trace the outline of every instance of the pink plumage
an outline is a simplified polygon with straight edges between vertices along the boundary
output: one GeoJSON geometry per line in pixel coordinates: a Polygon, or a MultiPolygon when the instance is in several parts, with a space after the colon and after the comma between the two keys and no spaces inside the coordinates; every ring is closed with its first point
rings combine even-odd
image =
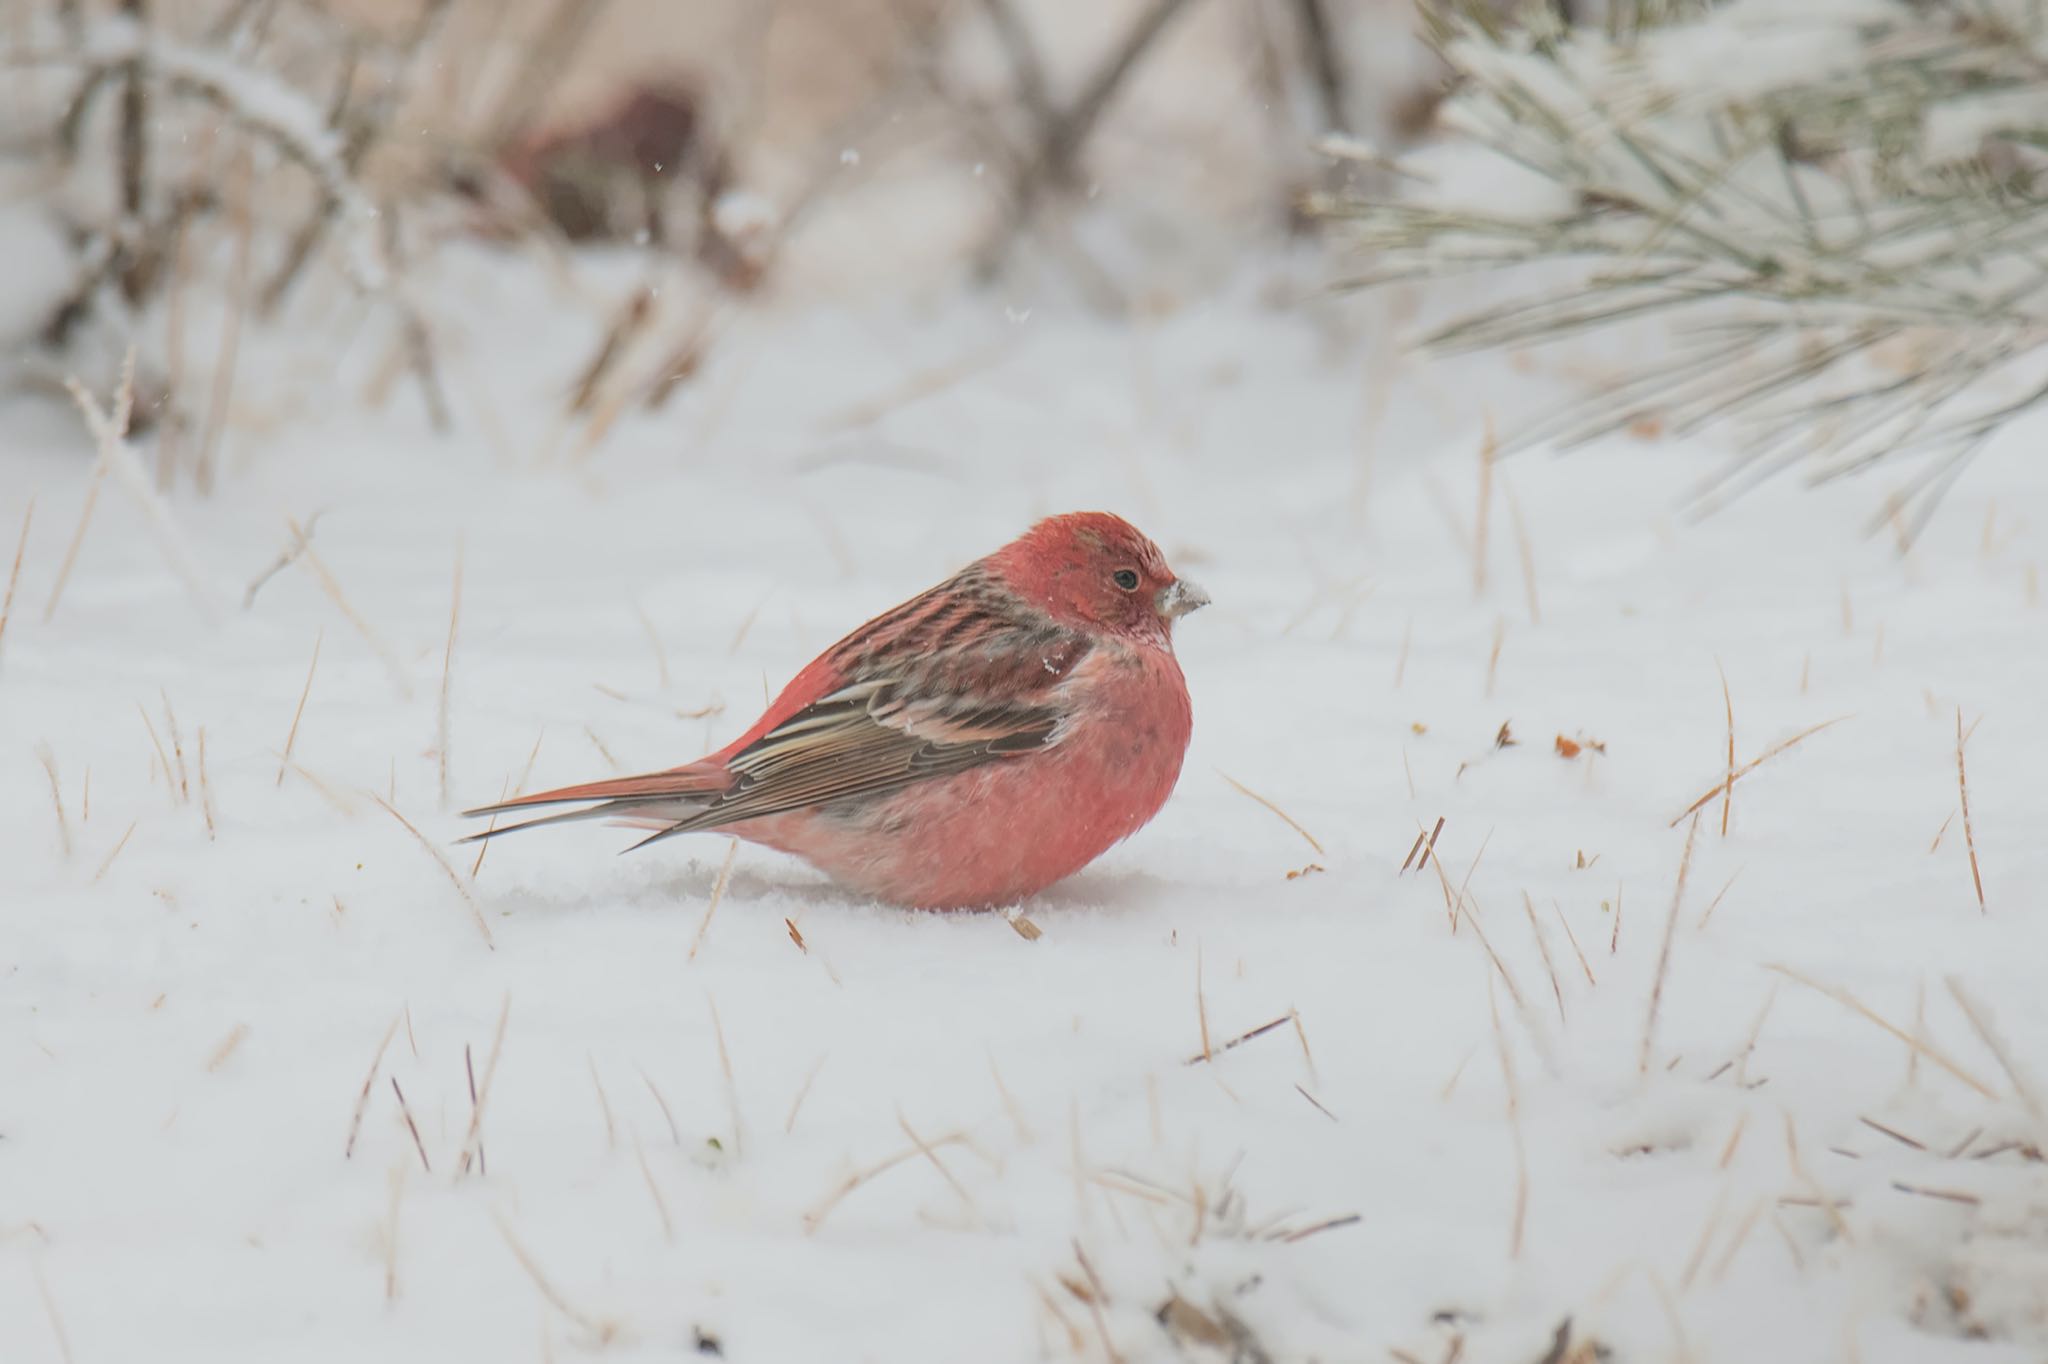
{"type": "Polygon", "coordinates": [[[1173,621],[1209,600],[1198,587],[1175,576],[1155,545],[1128,523],[1108,513],[1075,513],[1042,520],[1026,534],[847,636],[802,669],[749,730],[723,749],[679,768],[548,791],[470,812],[474,816],[565,802],[584,807],[472,836],[480,839],[562,820],[607,816],[657,832],[644,843],[681,833],[713,829],[800,856],[850,890],[907,906],[931,909],[987,908],[1017,902],[1082,868],[1153,818],[1175,786],[1191,731],[1190,699],[1170,642],[1173,621]]]}

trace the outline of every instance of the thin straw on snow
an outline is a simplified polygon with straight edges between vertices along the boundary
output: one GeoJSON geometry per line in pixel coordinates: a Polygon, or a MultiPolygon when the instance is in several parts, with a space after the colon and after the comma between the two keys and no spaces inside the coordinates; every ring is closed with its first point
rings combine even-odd
{"type": "Polygon", "coordinates": [[[286,524],[296,547],[295,561],[303,566],[386,667],[400,696],[408,700],[412,695],[412,685],[404,667],[393,650],[352,605],[337,580],[311,544],[310,527],[302,528],[295,518],[287,517],[286,524]]]}
{"type": "Polygon", "coordinates": [[[675,1238],[673,1221],[652,1170],[646,1159],[643,1147],[636,1134],[633,1145],[636,1160],[658,1215],[663,1232],[664,1242],[673,1246],[675,1238]]]}
{"type": "Polygon", "coordinates": [[[563,1316],[586,1332],[602,1345],[612,1342],[620,1333],[619,1323],[592,1314],[574,1304],[547,1276],[535,1259],[514,1234],[503,1213],[494,1208],[492,1216],[508,1249],[533,1282],[545,1301],[563,1316]]]}
{"type": "Polygon", "coordinates": [[[35,499],[31,497],[24,515],[23,522],[4,595],[0,600],[0,643],[4,643],[7,626],[12,616],[12,608],[35,507],[35,499]]]}
{"type": "MultiPolygon", "coordinates": [[[[792,1101],[784,1126],[785,1136],[792,1132],[800,1110],[827,1058],[821,1054],[810,1068],[792,1101]]],[[[1007,1103],[1012,1106],[1011,1115],[1014,1121],[1021,1121],[1014,1108],[1014,1101],[1003,1088],[999,1073],[996,1077],[998,1088],[1003,1094],[1007,1103]]],[[[1028,1139],[1028,1129],[1020,1128],[1020,1133],[1028,1139]]],[[[990,1065],[993,1072],[993,1059],[990,1065]]]]}
{"type": "Polygon", "coordinates": [[[140,820],[131,822],[127,829],[116,842],[96,870],[91,880],[92,885],[100,882],[128,842],[140,820]]]}
{"type": "Polygon", "coordinates": [[[495,950],[495,944],[487,922],[480,907],[459,874],[440,849],[425,837],[416,826],[383,797],[372,791],[365,792],[405,828],[443,871],[457,890],[470,910],[474,921],[488,948],[495,950]]]}
{"type": "Polygon", "coordinates": [[[395,1074],[389,1080],[397,1099],[403,1121],[410,1134],[425,1171],[431,1175],[431,1166],[419,1130],[395,1074]]]}
{"type": "Polygon", "coordinates": [[[1984,1097],[1995,1101],[1999,1097],[1995,1090],[1955,1062],[1929,1042],[1913,1036],[1873,1011],[1848,990],[1819,982],[1792,968],[1778,963],[1766,963],[1764,968],[1828,997],[1892,1035],[1984,1097]]]}
{"type": "Polygon", "coordinates": [[[602,1116],[604,1120],[608,1150],[616,1150],[616,1125],[611,1107],[592,1054],[586,1051],[586,1060],[602,1116]]]}
{"type": "Polygon", "coordinates": [[[1315,851],[1319,856],[1328,856],[1327,852],[1317,839],[1304,828],[1299,822],[1268,798],[1253,791],[1219,769],[1218,774],[1237,791],[1268,809],[1302,837],[1315,851]]]}
{"type": "Polygon", "coordinates": [[[103,460],[96,460],[91,481],[88,486],[74,533],[69,541],[43,612],[43,621],[47,624],[53,618],[76,560],[97,503],[99,492],[105,477],[106,466],[103,460]]]}
{"type": "Polygon", "coordinates": [[[1852,717],[1844,715],[1819,723],[1773,745],[1747,763],[1725,775],[1722,781],[1717,782],[1690,805],[1671,820],[1668,826],[1674,828],[1682,821],[1702,808],[1735,782],[1753,771],[1772,758],[1792,748],[1808,738],[1852,717]]]}
{"type": "Polygon", "coordinates": [[[492,1085],[501,1055],[509,1019],[510,995],[509,990],[504,996],[482,1082],[479,1088],[458,1164],[458,1174],[466,1174],[474,1158],[481,1149],[481,1132],[492,1085]]]}
{"type": "Polygon", "coordinates": [[[639,1069],[639,1073],[655,1101],[671,1131],[673,1143],[680,1146],[682,1141],[679,1127],[667,1100],[650,1075],[643,1069],[639,1069]]]}
{"type": "Polygon", "coordinates": [[[372,1065],[366,1075],[353,1111],[344,1152],[344,1159],[351,1158],[383,1056],[398,1029],[400,1021],[399,1015],[394,1017],[373,1055],[372,1065]]]}
{"type": "Polygon", "coordinates": [[[891,1169],[921,1155],[924,1151],[967,1142],[966,1133],[954,1132],[941,1137],[926,1140],[850,1175],[803,1215],[806,1233],[814,1236],[831,1212],[849,1195],[866,1183],[891,1169]]]}
{"type": "Polygon", "coordinates": [[[2040,1121],[2048,1121],[2048,1109],[2036,1084],[2019,1063],[2004,1038],[1998,1033],[1987,1010],[1971,997],[1958,976],[1948,974],[1943,980],[1956,1003],[1987,1050],[1991,1052],[2012,1085],[2015,1093],[2032,1116],[2040,1121]]]}
{"type": "Polygon", "coordinates": [[[46,742],[38,745],[36,755],[48,777],[53,803],[56,813],[63,856],[68,859],[73,851],[69,820],[64,807],[54,754],[46,742]]]}
{"type": "Polygon", "coordinates": [[[1968,797],[1965,752],[1967,737],[1963,729],[1961,709],[1958,705],[1955,716],[1956,728],[1956,755],[1961,815],[1973,885],[1981,913],[1988,913],[1975,845],[1968,797]]]}
{"type": "Polygon", "coordinates": [[[1700,817],[1696,812],[1689,827],[1660,949],[1638,1059],[1638,1074],[1647,1074],[1675,935],[1675,929],[1685,890],[1700,817]]]}
{"type": "Polygon", "coordinates": [[[725,893],[736,856],[739,839],[728,839],[728,850],[713,888],[705,914],[699,925],[686,959],[688,961],[694,961],[704,941],[713,917],[725,893]]]}
{"type": "Polygon", "coordinates": [[[296,737],[317,668],[325,629],[316,630],[316,639],[305,682],[288,733],[274,785],[281,788],[287,769],[291,766],[296,737]]]}
{"type": "Polygon", "coordinates": [[[134,395],[135,351],[130,347],[112,409],[103,411],[75,375],[64,381],[99,449],[100,461],[136,499],[166,561],[187,592],[206,625],[216,625],[222,616],[214,595],[167,505],[159,498],[137,453],[127,439],[134,395]]]}

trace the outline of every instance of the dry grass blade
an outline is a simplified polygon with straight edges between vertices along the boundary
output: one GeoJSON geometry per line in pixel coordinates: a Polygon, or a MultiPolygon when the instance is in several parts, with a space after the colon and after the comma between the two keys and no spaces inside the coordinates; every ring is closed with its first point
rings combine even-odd
{"type": "Polygon", "coordinates": [[[673,1246],[675,1238],[673,1222],[666,1203],[651,1168],[646,1159],[643,1147],[636,1136],[634,1142],[636,1160],[657,1211],[663,1232],[664,1241],[673,1246]]]}
{"type": "Polygon", "coordinates": [[[713,917],[726,890],[736,855],[738,839],[730,839],[726,856],[712,891],[705,914],[698,927],[686,960],[694,961],[704,941],[713,917]]]}
{"type": "Polygon", "coordinates": [[[1195,991],[1201,1047],[1200,1060],[1210,1060],[1213,1056],[1203,983],[1203,953],[1199,940],[1196,948],[1195,991]]]}
{"type": "Polygon", "coordinates": [[[1675,929],[1686,886],[1699,823],[1699,815],[1695,814],[1688,831],[1660,949],[1638,1059],[1639,1074],[1647,1074],[1675,935],[1675,929]]]}
{"type": "Polygon", "coordinates": [[[989,1228],[989,1223],[968,1191],[958,1178],[940,1159],[936,1151],[915,1131],[899,1108],[897,1115],[900,1127],[916,1148],[937,1171],[959,1199],[971,1218],[985,1230],[989,1228]]]}
{"type": "Polygon", "coordinates": [[[102,880],[131,837],[139,821],[132,821],[127,829],[117,841],[96,870],[92,878],[92,883],[96,884],[102,880]]]}
{"type": "Polygon", "coordinates": [[[72,841],[68,817],[63,804],[60,781],[53,752],[46,743],[37,745],[37,759],[47,773],[57,819],[63,856],[67,859],[72,855],[72,841]]]}
{"type": "Polygon", "coordinates": [[[1418,829],[1418,836],[1408,855],[1397,872],[1397,876],[1406,872],[1412,863],[1418,870],[1429,861],[1446,820],[1439,815],[1433,828],[1428,830],[1418,829]]]}
{"type": "Polygon", "coordinates": [[[586,1057],[589,1070],[605,1125],[608,1150],[616,1150],[616,1128],[614,1116],[592,1054],[587,1052],[586,1057]]]}
{"type": "MultiPolygon", "coordinates": [[[[784,1130],[786,1136],[792,1132],[795,1122],[813,1084],[826,1061],[826,1056],[821,1055],[806,1075],[796,1094],[786,1117],[784,1130]]],[[[997,1083],[1000,1089],[1000,1076],[997,1083]]]]}
{"type": "Polygon", "coordinates": [[[588,1333],[600,1343],[608,1343],[617,1337],[619,1328],[617,1323],[591,1314],[572,1303],[546,1275],[537,1262],[515,1236],[501,1213],[493,1209],[493,1217],[508,1248],[523,1269],[533,1281],[545,1301],[564,1317],[588,1333]]]}
{"type": "Polygon", "coordinates": [[[65,1326],[47,1282],[40,1257],[33,1257],[31,1262],[40,1299],[44,1307],[62,1364],[74,1364],[74,1358],[65,1326]]]}
{"type": "Polygon", "coordinates": [[[287,771],[292,765],[292,755],[297,735],[316,671],[325,630],[316,631],[316,641],[302,693],[295,710],[281,757],[280,765],[274,785],[281,787],[287,771]]]}
{"type": "Polygon", "coordinates": [[[481,1084],[478,1088],[458,1165],[458,1174],[466,1174],[474,1158],[481,1148],[481,1134],[486,1108],[501,1055],[509,1019],[510,997],[509,991],[504,997],[481,1084]]]}
{"type": "Polygon", "coordinates": [[[1808,738],[1846,720],[1850,716],[1839,716],[1810,727],[1772,746],[1752,760],[1727,774],[1669,822],[1668,827],[1676,828],[1679,823],[1700,810],[1737,781],[1771,759],[1799,744],[1808,738]]]}
{"type": "Polygon", "coordinates": [[[399,1027],[400,1018],[395,1015],[373,1056],[373,1061],[363,1083],[352,1116],[344,1152],[344,1159],[351,1157],[381,1064],[382,1058],[399,1027]]]}
{"type": "Polygon", "coordinates": [[[965,1134],[955,1132],[911,1147],[850,1175],[802,1216],[808,1233],[815,1234],[829,1214],[849,1195],[878,1176],[930,1150],[967,1141],[965,1134]]]}
{"type": "Polygon", "coordinates": [[[207,760],[206,728],[202,725],[197,732],[197,763],[199,775],[202,811],[209,839],[213,841],[216,837],[216,823],[210,789],[207,760]]]}
{"type": "Polygon", "coordinates": [[[350,602],[332,572],[311,545],[308,532],[294,519],[287,518],[287,526],[300,550],[295,561],[306,570],[385,666],[401,699],[411,699],[412,684],[399,657],[350,602]]]}
{"type": "Polygon", "coordinates": [[[1576,957],[1588,981],[1590,987],[1597,987],[1597,981],[1568,921],[1557,901],[1553,899],[1553,910],[1565,932],[1576,957]]]}
{"type": "Polygon", "coordinates": [[[487,946],[495,951],[495,944],[481,908],[458,872],[441,851],[418,830],[416,826],[383,797],[372,791],[365,791],[371,798],[406,829],[444,872],[471,911],[475,923],[487,946]]]}
{"type": "MultiPolygon", "coordinates": [[[[468,1091],[474,1116],[479,1104],[479,1094],[470,1045],[465,1041],[463,1055],[468,1091]]],[[[487,1154],[480,1139],[477,1148],[477,1162],[479,1174],[488,1175],[487,1154]]]]}
{"type": "Polygon", "coordinates": [[[209,625],[218,623],[222,616],[206,578],[164,500],[158,496],[138,455],[127,439],[133,400],[134,352],[131,347],[112,411],[104,411],[75,377],[65,382],[98,446],[102,462],[138,502],[165,561],[190,596],[202,619],[209,625]]]}
{"type": "Polygon", "coordinates": [[[80,550],[97,503],[99,492],[104,480],[106,469],[104,462],[96,463],[81,509],[79,521],[67,546],[43,613],[44,623],[52,620],[80,550]]]}
{"type": "Polygon", "coordinates": [[[431,1166],[417,1125],[412,1115],[397,1078],[394,1074],[389,1079],[397,1099],[403,1120],[413,1140],[424,1170],[431,1175],[431,1166]]]}
{"type": "Polygon", "coordinates": [[[1353,1213],[1330,1218],[1301,1229],[1278,1234],[1273,1238],[1285,1243],[1295,1243],[1326,1231],[1362,1223],[1362,1214],[1353,1213]]]}
{"type": "Polygon", "coordinates": [[[1945,983],[1952,997],[1987,1050],[1991,1052],[2029,1113],[2040,1121],[2048,1121],[2048,1108],[2032,1078],[2026,1073],[1995,1026],[1988,1012],[1969,995],[1958,976],[1945,976],[1945,983]]]}
{"type": "Polygon", "coordinates": [[[1227,1052],[1243,1044],[1273,1031],[1293,1021],[1295,1017],[1291,1012],[1256,1027],[1225,1042],[1211,1050],[1207,1042],[1206,1021],[1204,1017],[1204,1050],[1186,1060],[1183,1064],[1193,1065],[1211,1061],[1215,1055],[1227,1052]]]}
{"type": "Polygon", "coordinates": [[[1525,910],[1544,965],[1553,988],[1553,993],[1561,1024],[1566,1022],[1560,981],[1528,892],[1523,890],[1525,910]]]}
{"type": "Polygon", "coordinates": [[[1782,964],[1767,963],[1765,968],[1832,999],[1887,1032],[1982,1096],[1995,1101],[1998,1097],[1997,1092],[1928,1042],[1914,1036],[1879,1015],[1845,989],[1824,984],[1782,964]]]}
{"type": "Polygon", "coordinates": [[[643,1068],[639,1072],[671,1131],[673,1144],[681,1145],[680,1128],[665,1097],[651,1077],[643,1068]]]}
{"type": "Polygon", "coordinates": [[[1327,852],[1317,839],[1290,815],[1268,798],[1253,791],[1219,769],[1218,775],[1241,794],[1264,806],[1302,837],[1315,851],[1319,856],[1328,856],[1327,852]]]}
{"type": "Polygon", "coordinates": [[[205,1067],[208,1072],[216,1072],[227,1063],[247,1038],[251,1030],[247,1023],[237,1023],[228,1032],[210,1055],[205,1067]]]}
{"type": "Polygon", "coordinates": [[[12,616],[12,609],[35,508],[35,501],[33,496],[28,503],[4,595],[0,597],[0,644],[3,644],[8,624],[12,616]]]}
{"type": "Polygon", "coordinates": [[[1728,835],[1732,808],[1732,791],[1735,779],[1735,732],[1732,708],[1732,697],[1725,671],[1717,658],[1716,663],[1724,699],[1724,708],[1726,719],[1726,769],[1722,791],[1722,805],[1720,819],[1720,836],[1725,839],[1728,835]]]}
{"type": "Polygon", "coordinates": [[[1982,1199],[1977,1195],[1962,1191],[1938,1189],[1913,1185],[1894,1180],[1891,1185],[1895,1190],[1905,1193],[1974,1207],[1981,1205],[1982,1199]]]}
{"type": "Polygon", "coordinates": [[[1334,1122],[1340,1121],[1335,1114],[1298,1082],[1293,1086],[1299,1094],[1317,1110],[1334,1122]]]}
{"type": "Polygon", "coordinates": [[[1959,706],[1956,711],[1956,756],[1962,821],[1975,893],[1982,913],[1988,913],[1975,845],[1969,804],[1964,751],[1967,737],[1963,729],[1961,711],[1959,706]]]}
{"type": "Polygon", "coordinates": [[[1907,1147],[1924,1152],[1929,1149],[1926,1144],[1899,1131],[1866,1116],[1859,1116],[1859,1122],[1877,1132],[1907,1147]]]}

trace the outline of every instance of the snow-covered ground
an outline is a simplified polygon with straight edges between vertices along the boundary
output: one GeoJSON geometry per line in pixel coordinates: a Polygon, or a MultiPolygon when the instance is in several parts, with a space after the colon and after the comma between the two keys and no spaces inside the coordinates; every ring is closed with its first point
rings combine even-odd
{"type": "Polygon", "coordinates": [[[1772,485],[1700,525],[1672,510],[1717,454],[1652,438],[1502,462],[1481,498],[1481,414],[1532,383],[1503,361],[1433,371],[1390,361],[1384,300],[1278,309],[1253,285],[1121,327],[999,297],[769,313],[737,322],[684,395],[585,454],[556,414],[596,325],[532,274],[458,252],[441,292],[459,434],[434,440],[402,381],[379,416],[353,400],[377,354],[252,346],[219,492],[173,502],[224,620],[208,627],[125,490],[109,479],[53,619],[43,615],[90,482],[90,457],[62,414],[17,404],[0,413],[0,571],[35,498],[0,680],[0,1360],[114,1361],[642,1359],[1440,1361],[1772,1361],[2039,1360],[2048,1343],[2048,1064],[2045,608],[2048,470],[2019,431],[1970,472],[1909,556],[1863,529],[1882,487],[1772,485]],[[1025,909],[1035,940],[997,916],[911,915],[846,898],[796,862],[742,846],[713,916],[724,839],[679,840],[621,861],[622,832],[586,826],[459,850],[457,809],[529,787],[684,761],[736,734],[771,689],[840,633],[1054,510],[1124,512],[1217,600],[1178,632],[1198,720],[1181,789],[1151,828],[1025,909]],[[1831,720],[1683,819],[1729,764],[1724,671],[1738,765],[1831,720]],[[315,513],[314,554],[239,599],[315,513]],[[1442,820],[1438,865],[1402,868],[1420,830],[1442,820]],[[1968,822],[1958,814],[1957,714],[1968,729],[1968,822]]]}

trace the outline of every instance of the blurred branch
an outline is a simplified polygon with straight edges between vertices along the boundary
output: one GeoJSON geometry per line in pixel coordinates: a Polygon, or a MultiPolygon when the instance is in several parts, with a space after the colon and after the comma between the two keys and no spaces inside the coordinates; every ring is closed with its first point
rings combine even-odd
{"type": "Polygon", "coordinates": [[[1010,185],[1011,214],[981,254],[978,268],[985,276],[994,273],[1018,236],[1028,228],[1048,191],[1070,188],[1075,182],[1080,152],[1111,102],[1152,44],[1187,6],[1189,0],[1152,0],[1067,106],[1058,108],[1044,92],[1043,63],[1030,36],[1013,10],[1000,0],[990,4],[991,17],[1018,76],[1020,99],[1033,113],[1036,151],[1022,162],[1010,185]],[[1034,84],[1039,92],[1035,99],[1026,89],[1034,84]]]}
{"type": "Polygon", "coordinates": [[[608,5],[610,0],[558,0],[538,34],[527,45],[520,65],[487,126],[486,145],[502,148],[516,144],[532,127],[562,74],[566,71],[608,5]]]}
{"type": "Polygon", "coordinates": [[[1307,61],[1314,79],[1322,114],[1323,132],[1350,132],[1346,112],[1346,85],[1325,0],[1296,0],[1307,61]]]}

